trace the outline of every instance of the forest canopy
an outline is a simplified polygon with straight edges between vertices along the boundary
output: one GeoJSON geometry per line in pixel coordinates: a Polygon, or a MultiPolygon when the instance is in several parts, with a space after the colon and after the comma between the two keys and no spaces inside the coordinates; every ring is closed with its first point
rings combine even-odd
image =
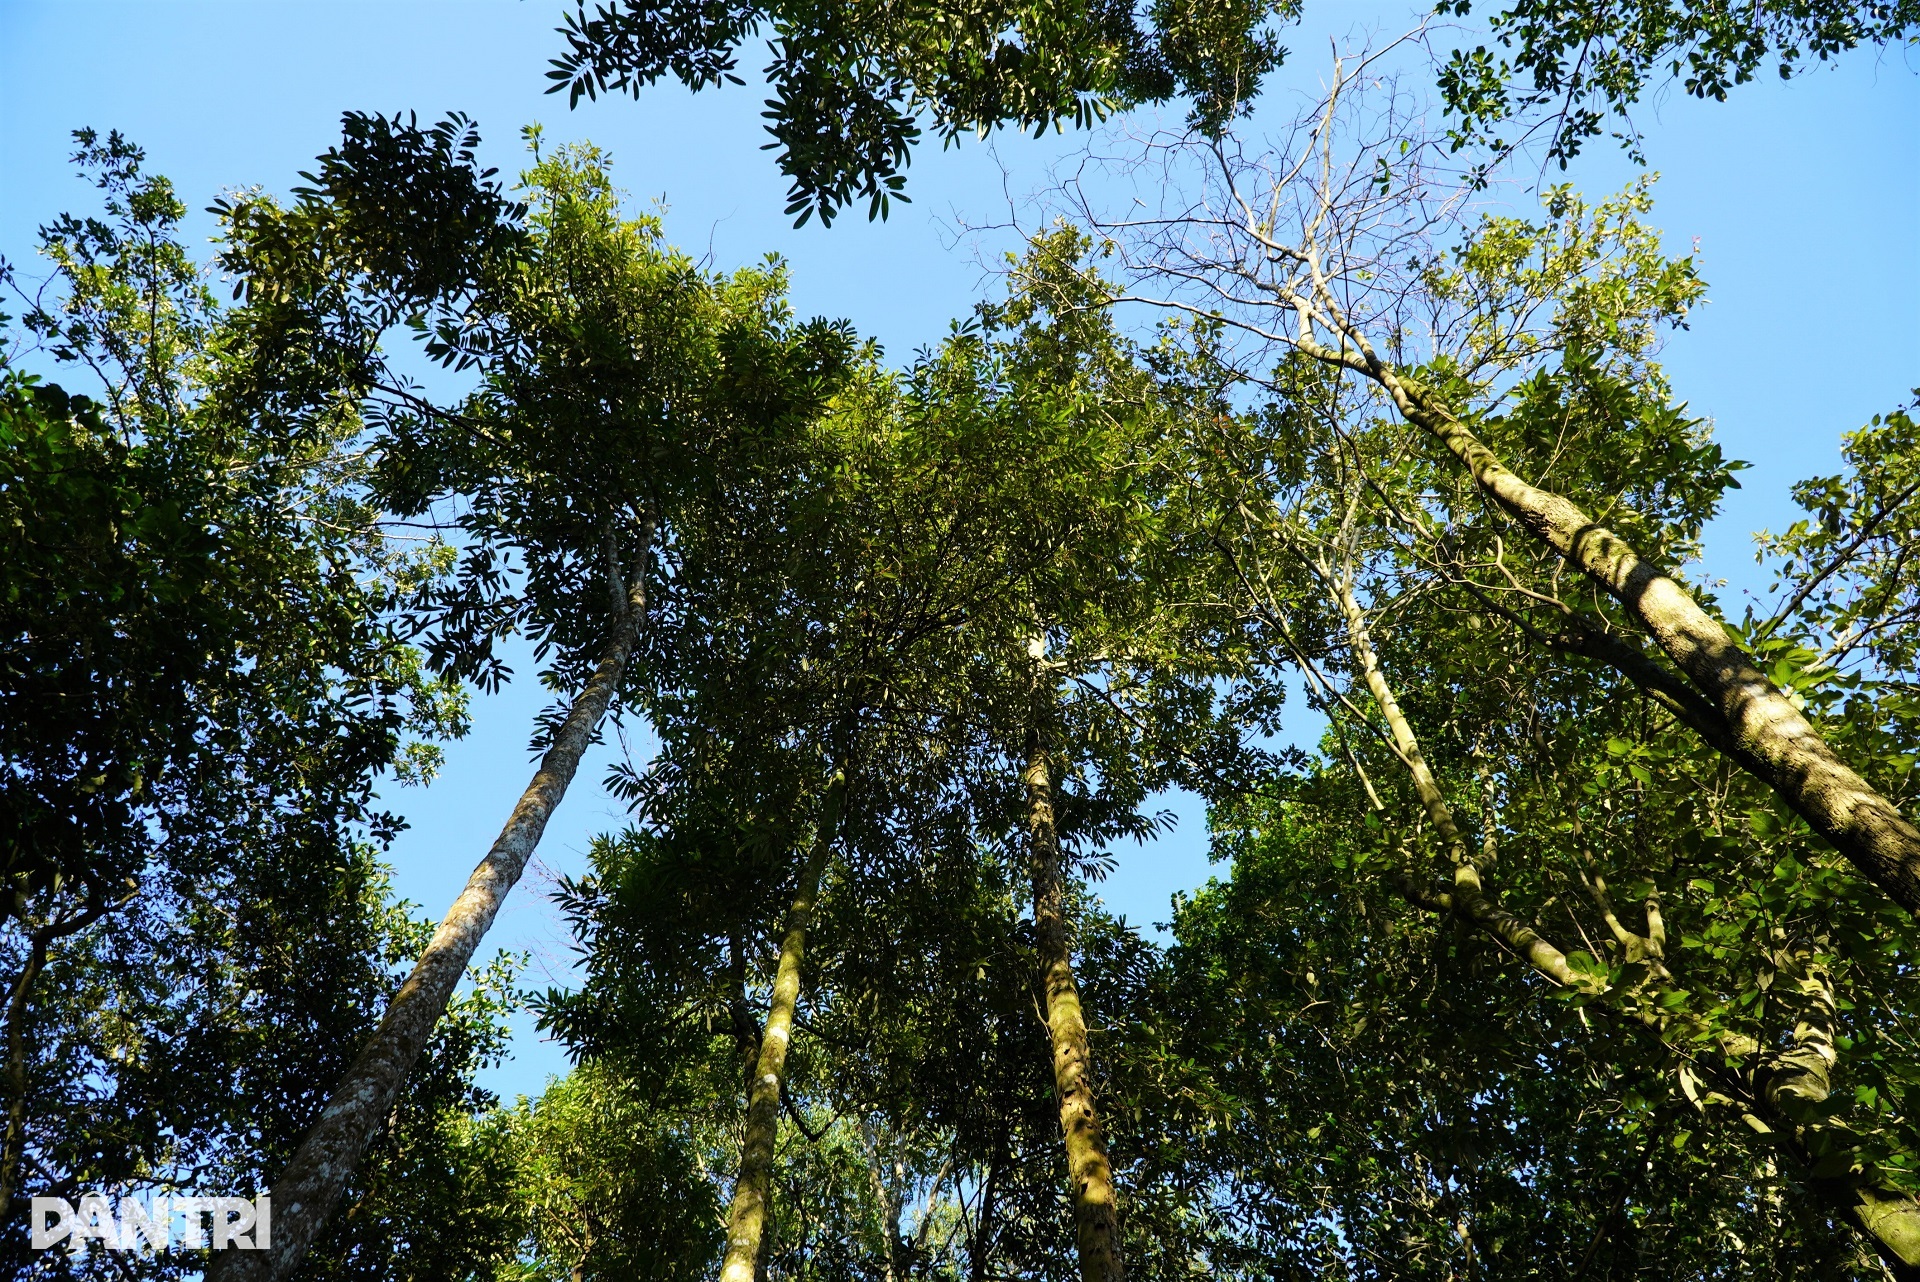
{"type": "Polygon", "coordinates": [[[1920,1008],[1919,398],[1842,426],[1840,468],[1793,485],[1794,521],[1755,539],[1769,594],[1725,595],[1705,537],[1742,470],[1661,362],[1708,296],[1701,260],[1657,230],[1658,176],[1580,192],[1557,171],[1608,133],[1644,167],[1636,109],[1664,90],[1723,101],[1756,76],[1913,45],[1920,7],[1821,0],[1743,7],[1661,0],[1460,1],[1315,67],[1310,97],[1275,101],[1297,3],[743,4],[594,0],[558,17],[546,80],[567,102],[743,81],[763,44],[770,157],[797,222],[893,211],[920,138],[1081,129],[1093,143],[1033,201],[1042,214],[938,341],[893,358],[859,317],[808,317],[777,254],[738,266],[685,250],[605,150],[525,128],[519,168],[500,172],[474,119],[356,110],[297,180],[206,195],[215,241],[196,258],[187,203],[129,133],[73,132],[92,204],[41,227],[38,264],[0,263],[13,315],[0,316],[0,986],[0,1256],[20,1278],[1033,1282],[1167,1279],[1920,1278],[1920,1008]],[[529,678],[545,691],[524,792],[467,799],[503,827],[438,919],[396,894],[390,848],[480,699],[529,678]],[[1101,881],[1164,834],[1175,790],[1203,800],[1215,873],[1148,932],[1102,902],[1101,881]],[[554,885],[519,887],[591,749],[613,743],[621,819],[554,885]],[[547,893],[578,965],[544,986],[489,937],[504,904],[547,893]],[[567,1051],[569,1071],[513,1101],[482,1088],[523,1014],[567,1051]],[[269,1197],[240,1250],[214,1196],[269,1197]],[[72,1240],[48,1250],[39,1199],[79,1206],[72,1240]]]}

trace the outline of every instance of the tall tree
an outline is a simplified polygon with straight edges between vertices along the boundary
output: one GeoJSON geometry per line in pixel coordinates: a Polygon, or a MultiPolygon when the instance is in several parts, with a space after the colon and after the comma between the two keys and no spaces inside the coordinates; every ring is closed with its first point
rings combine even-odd
{"type": "MultiPolygon", "coordinates": [[[[23,316],[24,336],[96,392],[90,401],[6,370],[0,405],[5,520],[4,671],[8,914],[0,945],[8,977],[3,1190],[59,1194],[144,1183],[164,1191],[254,1187],[310,1111],[312,1081],[340,1071],[339,1046],[365,1035],[364,1009],[391,993],[394,955],[419,947],[417,925],[390,898],[377,851],[400,825],[375,802],[379,774],[430,774],[439,739],[462,725],[457,689],[430,676],[391,618],[393,604],[437,566],[382,536],[359,497],[337,423],[290,424],[229,414],[234,333],[176,232],[185,207],[125,138],[80,132],[77,159],[104,192],[103,214],[59,219],[42,231],[54,277],[23,316]]],[[[375,1168],[355,1186],[360,1234],[392,1232],[406,1213],[378,1196],[409,1160],[448,1158],[436,1130],[442,1114],[483,1104],[470,1074],[499,1047],[498,993],[484,988],[436,1036],[426,1072],[395,1110],[375,1168]]],[[[24,1214],[7,1215],[4,1250],[22,1269],[30,1259],[24,1214]]],[[[76,1272],[106,1272],[106,1256],[59,1257],[76,1272]]],[[[353,1251],[329,1241],[328,1267],[353,1251]]]]}
{"type": "MultiPolygon", "coordinates": [[[[671,1028],[710,1038],[723,1012],[748,1063],[767,1057],[771,1028],[793,1029],[800,936],[788,898],[829,924],[803,941],[826,951],[807,1005],[842,1031],[795,1062],[785,1036],[752,1081],[756,1162],[735,1188],[738,1233],[728,1263],[742,1271],[785,1250],[766,1210],[777,1107],[794,1068],[833,1099],[846,1043],[871,1041],[873,1013],[847,1023],[822,1012],[885,1012],[901,1001],[941,1004],[900,939],[939,940],[950,921],[955,965],[972,955],[978,930],[1005,931],[1006,919],[969,926],[959,910],[1017,866],[1021,896],[1034,905],[1037,947],[1020,965],[1057,1019],[1035,1057],[1058,1095],[1052,1119],[1070,1215],[1081,1225],[1083,1269],[1110,1276],[1120,1261],[1112,1177],[1085,1178],[1101,1161],[1090,1042],[1073,977],[1074,869],[1097,865],[1099,844],[1145,827],[1134,811],[1186,742],[1209,735],[1217,657],[1182,668],[1170,660],[1172,627],[1150,631],[1164,542],[1152,489],[1161,421],[1152,378],[1097,312],[1063,324],[1020,301],[988,310],[906,374],[849,384],[822,422],[837,440],[820,445],[818,498],[804,485],[756,507],[764,538],[723,544],[733,560],[709,562],[707,543],[689,540],[675,585],[674,626],[703,643],[673,647],[689,659],[653,715],[664,749],[640,784],[651,831],[622,838],[633,873],[612,862],[578,895],[579,928],[593,971],[584,993],[551,1001],[547,1014],[582,1053],[634,1063],[693,1051],[671,1028]],[[850,762],[842,841],[817,911],[813,858],[782,857],[768,880],[764,851],[805,849],[819,838],[783,819],[796,793],[774,786],[794,754],[850,762]],[[763,1027],[739,1013],[747,973],[778,1014],[763,1027]],[[1036,606],[1071,650],[1034,660],[1036,606]],[[696,915],[647,902],[639,884],[679,897],[702,885],[696,915]]],[[[951,1089],[929,1080],[906,1091],[956,1123],[955,1158],[995,1167],[1005,1115],[964,1122],[951,1089]]],[[[880,1133],[899,1134],[913,1118],[897,1087],[854,1092],[880,1133]]],[[[1032,271],[1085,248],[1069,237],[1037,254],[1032,271]]],[[[1014,1206],[1014,1176],[1001,1168],[998,1197],[1014,1206]]],[[[975,1226],[978,1261],[992,1250],[984,1224],[975,1226]]]]}
{"type": "Polygon", "coordinates": [[[844,351],[834,330],[791,324],[774,270],[711,277],[660,244],[657,223],[627,221],[591,148],[539,158],[524,180],[533,204],[527,217],[472,161],[477,136],[459,120],[425,130],[405,121],[349,116],[342,145],[321,158],[318,175],[289,208],[251,196],[225,208],[229,267],[240,279],[262,364],[253,396],[264,412],[322,416],[344,402],[379,424],[373,492],[388,509],[415,516],[458,498],[463,560],[455,583],[423,590],[416,614],[433,633],[428,652],[444,672],[497,681],[496,638],[524,627],[553,660],[552,684],[578,693],[538,728],[545,755],[533,781],[275,1187],[281,1203],[271,1250],[218,1261],[222,1277],[284,1277],[326,1218],[571,780],[607,709],[622,695],[662,559],[670,556],[688,496],[724,481],[730,467],[778,467],[783,441],[811,410],[844,351]],[[417,319],[433,356],[480,374],[480,388],[457,406],[440,406],[390,372],[380,342],[395,325],[417,319]]]}
{"type": "MultiPolygon", "coordinates": [[[[1858,1222],[1898,1269],[1908,1264],[1912,1199],[1897,1166],[1867,1155],[1879,1145],[1811,1122],[1800,1100],[1830,1101],[1836,1069],[1834,955],[1874,970],[1873,953],[1904,950],[1907,931],[1890,912],[1875,927],[1885,938],[1857,953],[1837,921],[1850,915],[1810,888],[1769,951],[1716,954],[1712,963],[1668,947],[1677,897],[1644,862],[1619,879],[1588,824],[1612,828],[1615,811],[1636,816],[1631,846],[1700,839],[1688,822],[1718,833],[1727,821],[1691,807],[1671,830],[1620,795],[1617,759],[1651,732],[1643,722],[1615,728],[1613,759],[1573,747],[1615,714],[1552,656],[1592,654],[1597,629],[1577,612],[1580,597],[1557,578],[1557,558],[1506,547],[1470,480],[1451,473],[1381,407],[1313,362],[1294,358],[1273,375],[1289,401],[1250,423],[1244,438],[1223,432],[1222,502],[1234,512],[1221,546],[1278,643],[1306,672],[1352,742],[1343,748],[1390,839],[1381,873],[1412,901],[1486,933],[1558,988],[1616,1008],[1715,1084],[1719,1102],[1794,1161],[1788,1169],[1843,1222],[1858,1222]],[[1552,789],[1541,816],[1571,825],[1577,894],[1599,912],[1592,924],[1556,904],[1554,926],[1500,905],[1487,878],[1496,862],[1526,880],[1546,874],[1529,859],[1495,859],[1500,840],[1487,809],[1503,793],[1508,826],[1538,788],[1552,789]],[[1457,768],[1479,775],[1482,849],[1468,842],[1459,799],[1468,790],[1444,785],[1412,724],[1418,718],[1468,750],[1457,768]],[[1767,985],[1783,997],[1785,1027],[1732,1015],[1767,985]],[[1418,824],[1393,823],[1380,797],[1396,776],[1409,783],[1418,824]],[[1595,971],[1564,930],[1609,940],[1620,970],[1595,971]],[[1422,679],[1401,691],[1376,639],[1383,629],[1422,679]],[[1647,926],[1630,928],[1608,884],[1634,886],[1647,926]],[[1432,832],[1443,885],[1407,860],[1432,832]],[[1544,715],[1562,752],[1528,742],[1524,722],[1544,715]],[[1560,700],[1592,702],[1578,733],[1561,727],[1560,700]],[[1353,671],[1355,693],[1315,673],[1330,652],[1333,671],[1353,671]],[[1437,688],[1448,693],[1423,716],[1410,709],[1437,688]],[[1581,815],[1580,795],[1598,798],[1602,817],[1581,815]],[[1525,618],[1552,608],[1555,634],[1525,618]],[[1708,989],[1729,993],[1728,1007],[1699,1002],[1708,989]],[[1252,490],[1237,488],[1232,476],[1263,478],[1252,490]]],[[[1499,430],[1503,448],[1595,496],[1667,555],[1684,558],[1730,473],[1701,427],[1672,414],[1662,376],[1640,342],[1600,328],[1575,362],[1514,392],[1499,430]]],[[[1804,692],[1825,680],[1789,676],[1804,661],[1768,642],[1781,678],[1804,692]]],[[[1687,724],[1655,687],[1657,738],[1687,724]]],[[[1763,883],[1800,873],[1796,863],[1735,873],[1763,883]]],[[[1622,280],[1608,298],[1619,307],[1635,287],[1622,280]]]]}
{"type": "Polygon", "coordinates": [[[986,670],[998,667],[1001,691],[985,709],[1001,754],[1019,777],[1041,1007],[1048,1026],[1055,1091],[1083,1279],[1123,1277],[1119,1202],[1094,1093],[1096,1073],[1074,966],[1063,835],[1089,845],[1150,830],[1136,808],[1155,787],[1190,776],[1183,750],[1210,736],[1214,683],[1235,673],[1231,647],[1202,656],[1183,644],[1207,634],[1175,592],[1183,511],[1169,496],[1178,473],[1165,456],[1181,404],[1166,397],[1154,374],[1079,288],[1086,242],[1065,231],[1032,245],[1007,305],[983,309],[980,335],[961,334],[938,357],[926,376],[940,412],[966,422],[997,466],[993,484],[1009,561],[1025,561],[1002,619],[978,621],[974,645],[986,670]],[[1070,773],[1083,785],[1072,825],[1062,830],[1060,785],[1070,773]]]}
{"type": "Polygon", "coordinates": [[[1352,66],[1337,61],[1331,89],[1281,155],[1192,143],[1194,192],[1168,193],[1161,214],[1109,224],[1140,284],[1126,295],[1175,310],[1219,315],[1248,341],[1241,351],[1254,378],[1282,352],[1296,353],[1364,386],[1453,462],[1519,537],[1547,551],[1599,593],[1591,612],[1604,619],[1591,652],[1637,683],[1661,692],[1708,743],[1768,786],[1903,908],[1920,911],[1920,832],[1881,787],[1835,749],[1714,610],[1634,537],[1629,513],[1616,531],[1561,491],[1525,480],[1492,444],[1513,393],[1552,389],[1556,371],[1575,370],[1608,326],[1628,327],[1648,342],[1661,324],[1679,322],[1702,288],[1688,259],[1668,259],[1628,217],[1645,193],[1597,208],[1590,217],[1566,190],[1550,191],[1543,224],[1492,218],[1461,228],[1436,148],[1422,143],[1392,96],[1370,97],[1365,59],[1352,66]],[[1630,312],[1609,312],[1609,294],[1627,288],[1638,301],[1630,312]],[[1228,219],[1194,213],[1214,206],[1236,212],[1228,219]]]}

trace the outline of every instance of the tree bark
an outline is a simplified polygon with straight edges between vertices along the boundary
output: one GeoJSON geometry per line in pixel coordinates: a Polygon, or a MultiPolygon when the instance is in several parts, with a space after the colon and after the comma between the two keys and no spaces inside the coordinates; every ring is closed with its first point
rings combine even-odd
{"type": "MultiPolygon", "coordinates": [[[[1401,889],[1411,901],[1431,909],[1461,914],[1482,930],[1503,940],[1544,976],[1566,987],[1591,988],[1593,981],[1571,970],[1563,953],[1517,917],[1498,907],[1484,890],[1468,856],[1468,847],[1373,652],[1365,619],[1347,581],[1323,565],[1318,567],[1341,609],[1355,661],[1375,703],[1387,720],[1395,751],[1405,765],[1431,822],[1449,849],[1456,871],[1453,894],[1427,894],[1410,882],[1401,889]]],[[[1785,1129],[1795,1151],[1805,1158],[1805,1128],[1795,1118],[1828,1098],[1837,1057],[1835,1004],[1831,986],[1820,977],[1808,977],[1798,987],[1808,1003],[1796,1022],[1789,1049],[1771,1058],[1754,1080],[1753,1103],[1766,1129],[1785,1129]]],[[[1898,1280],[1920,1282],[1920,1201],[1905,1193],[1846,1180],[1810,1181],[1838,1216],[1865,1234],[1898,1280]]]]}
{"type": "MultiPolygon", "coordinates": [[[[1796,1018],[1788,1048],[1772,1057],[1755,1076],[1756,1091],[1770,1122],[1786,1131],[1803,1150],[1811,1130],[1804,1119],[1830,1097],[1838,1053],[1836,1036],[1837,1010],[1832,986],[1824,972],[1803,972],[1794,986],[1804,1003],[1796,1018]]],[[[1897,1280],[1920,1279],[1920,1201],[1903,1191],[1873,1187],[1854,1178],[1813,1180],[1814,1185],[1841,1214],[1869,1237],[1897,1280]]]]}
{"type": "Polygon", "coordinates": [[[1003,1165],[1007,1135],[1003,1132],[988,1162],[986,1175],[982,1183],[974,1230],[968,1238],[968,1282],[985,1282],[993,1244],[993,1222],[998,1179],[1003,1165]]]}
{"type": "Polygon", "coordinates": [[[1851,1203],[1849,1210],[1854,1223],[1874,1242],[1882,1259],[1897,1282],[1920,1282],[1920,1206],[1912,1195],[1866,1187],[1850,1189],[1851,1203]]]}
{"type": "Polygon", "coordinates": [[[8,1004],[6,1019],[8,1105],[4,1141],[0,1143],[0,1220],[10,1212],[24,1142],[27,1096],[25,1021],[32,988],[47,960],[48,939],[43,931],[33,931],[30,937],[29,952],[8,1004]]]}
{"type": "MultiPolygon", "coordinates": [[[[880,1237],[883,1245],[882,1266],[882,1282],[900,1282],[905,1266],[901,1251],[900,1223],[903,1211],[903,1197],[897,1182],[902,1174],[898,1157],[889,1172],[887,1156],[882,1150],[881,1135],[869,1121],[863,1119],[860,1125],[863,1153],[866,1159],[870,1190],[874,1196],[880,1237]]],[[[888,1133],[898,1149],[902,1142],[899,1136],[888,1133]]]]}
{"type": "Polygon", "coordinates": [[[1026,792],[1036,942],[1074,1210],[1081,1282],[1124,1282],[1113,1177],[1092,1092],[1088,1035],[1072,969],[1065,915],[1059,843],[1054,817],[1051,776],[1035,716],[1028,725],[1023,776],[1026,792]]]}
{"type": "Polygon", "coordinates": [[[1485,890],[1476,865],[1415,736],[1381,670],[1362,611],[1347,580],[1324,565],[1319,569],[1341,612],[1354,660],[1371,696],[1387,722],[1396,754],[1407,768],[1423,807],[1445,846],[1454,866],[1452,894],[1447,898],[1450,909],[1501,940],[1544,975],[1565,987],[1587,988],[1590,981],[1572,969],[1564,953],[1541,937],[1528,923],[1501,907],[1485,890]]]}
{"type": "Polygon", "coordinates": [[[346,1184],[379,1127],[395,1105],[401,1089],[504,900],[523,873],[553,811],[561,801],[600,722],[621,683],[646,612],[645,575],[652,537],[649,527],[625,595],[625,610],[614,616],[614,630],[589,681],[577,697],[498,838],[443,919],[375,1030],[272,1187],[275,1212],[271,1246],[264,1250],[215,1252],[207,1272],[208,1282],[277,1282],[291,1274],[343,1194],[346,1184]]]}
{"type": "Polygon", "coordinates": [[[1563,496],[1531,485],[1506,467],[1486,445],[1420,388],[1369,353],[1334,357],[1338,363],[1358,368],[1380,383],[1407,420],[1435,437],[1463,466],[1481,491],[1529,532],[1619,601],[1723,718],[1737,751],[1728,755],[1780,795],[1809,825],[1909,912],[1920,913],[1920,830],[1844,761],[1726,630],[1679,584],[1563,496]]]}
{"type": "Polygon", "coordinates": [[[847,787],[845,773],[837,771],[826,793],[821,819],[788,914],[769,1011],[759,1042],[759,1050],[749,1094],[740,1169],[729,1210],[721,1282],[754,1282],[763,1254],[771,1212],[771,1178],[788,1051],[801,983],[801,967],[822,873],[838,830],[847,787]]]}

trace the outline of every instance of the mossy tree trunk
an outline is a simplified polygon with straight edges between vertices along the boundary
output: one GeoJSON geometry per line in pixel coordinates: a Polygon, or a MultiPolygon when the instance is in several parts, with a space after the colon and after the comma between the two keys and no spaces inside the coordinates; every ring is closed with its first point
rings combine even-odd
{"type": "MultiPolygon", "coordinates": [[[[1351,580],[1323,562],[1316,567],[1342,614],[1356,668],[1387,725],[1394,753],[1405,767],[1428,818],[1455,866],[1451,895],[1422,894],[1409,884],[1410,897],[1424,906],[1457,913],[1482,930],[1501,939],[1543,975],[1566,987],[1590,987],[1594,981],[1573,971],[1565,954],[1518,917],[1502,908],[1485,888],[1467,843],[1379,663],[1363,611],[1351,590],[1351,580]]],[[[1804,1121],[1828,1099],[1837,1062],[1836,1009],[1832,987],[1824,974],[1805,967],[1793,983],[1802,1003],[1786,1050],[1763,1057],[1753,1075],[1748,1124],[1757,1130],[1784,1132],[1785,1147],[1806,1162],[1811,1134],[1804,1121]]],[[[1810,1180],[1838,1217],[1862,1231],[1897,1279],[1920,1279],[1920,1201],[1902,1190],[1879,1187],[1869,1179],[1840,1178],[1810,1180]]],[[[1608,925],[1630,953],[1652,962],[1660,983],[1671,983],[1664,964],[1664,931],[1650,913],[1648,936],[1633,936],[1608,912],[1608,925]]],[[[1759,1049],[1750,1043],[1729,1049],[1733,1067],[1759,1049]]]]}
{"type": "Polygon", "coordinates": [[[760,1035],[758,1053],[749,1089],[741,1162],[729,1210],[721,1282],[752,1282],[761,1272],[772,1216],[772,1175],[788,1055],[801,984],[801,970],[820,883],[838,829],[847,787],[844,771],[838,771],[828,786],[817,830],[788,914],[768,1014],[760,1035]]]}
{"type": "Polygon", "coordinates": [[[1124,1282],[1124,1269],[1119,1240],[1115,1186],[1092,1089],[1090,1051],[1084,1014],[1073,975],[1059,842],[1054,813],[1052,777],[1036,710],[1026,734],[1024,781],[1035,931],[1042,995],[1051,1043],[1053,1069],[1073,1203],[1081,1282],[1124,1282]]]}

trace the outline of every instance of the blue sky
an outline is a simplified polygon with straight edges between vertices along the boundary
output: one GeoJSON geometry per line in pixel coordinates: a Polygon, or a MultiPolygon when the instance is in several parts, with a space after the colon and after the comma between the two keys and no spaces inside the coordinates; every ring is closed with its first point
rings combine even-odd
{"type": "MultiPolygon", "coordinates": [[[[547,0],[0,0],[0,252],[32,276],[35,228],[64,209],[87,209],[92,194],[68,168],[69,131],[83,125],[124,130],[198,211],[224,188],[258,185],[281,191],[335,138],[342,110],[466,111],[482,125],[488,160],[509,173],[521,163],[519,127],[541,121],[549,143],[587,137],[611,151],[618,179],[639,201],[665,197],[670,237],[724,268],[777,252],[790,261],[799,311],[848,318],[900,359],[937,338],[992,282],[980,264],[1005,246],[957,235],[958,227],[996,222],[1076,140],[1013,138],[946,151],[924,146],[909,173],[910,204],[879,225],[852,214],[829,228],[791,229],[782,213],[785,185],[761,147],[760,94],[749,87],[692,96],[670,85],[572,110],[541,91],[561,6],[547,0]]],[[[1920,53],[1867,51],[1786,85],[1764,78],[1717,105],[1673,94],[1639,112],[1651,164],[1663,173],[1654,220],[1675,250],[1697,241],[1711,301],[1664,356],[1679,394],[1714,421],[1727,452],[1755,464],[1709,535],[1708,568],[1735,591],[1757,589],[1749,533],[1793,519],[1785,491],[1794,479],[1836,468],[1839,434],[1904,401],[1920,373],[1920,53]]],[[[542,696],[529,678],[475,705],[475,733],[449,750],[448,769],[432,788],[391,798],[415,823],[391,853],[402,893],[438,915],[487,846],[527,776],[526,734],[542,696]]],[[[1165,919],[1169,894],[1207,878],[1201,815],[1177,799],[1181,828],[1152,847],[1125,854],[1102,896],[1136,923],[1165,919]]],[[[554,820],[540,853],[543,868],[578,871],[591,836],[621,823],[619,808],[597,788],[612,748],[601,749],[554,820]]],[[[1316,0],[1278,82],[1315,83],[1328,36],[1408,25],[1410,5],[1316,0]]],[[[537,953],[528,981],[565,980],[566,934],[542,899],[538,868],[505,911],[490,943],[537,953]]],[[[513,1063],[486,1078],[502,1092],[534,1091],[564,1060],[522,1029],[513,1063]]],[[[1567,176],[1589,194],[1618,188],[1632,173],[1618,154],[1601,144],[1567,176]]],[[[197,214],[189,234],[204,238],[212,220],[197,214]]]]}

